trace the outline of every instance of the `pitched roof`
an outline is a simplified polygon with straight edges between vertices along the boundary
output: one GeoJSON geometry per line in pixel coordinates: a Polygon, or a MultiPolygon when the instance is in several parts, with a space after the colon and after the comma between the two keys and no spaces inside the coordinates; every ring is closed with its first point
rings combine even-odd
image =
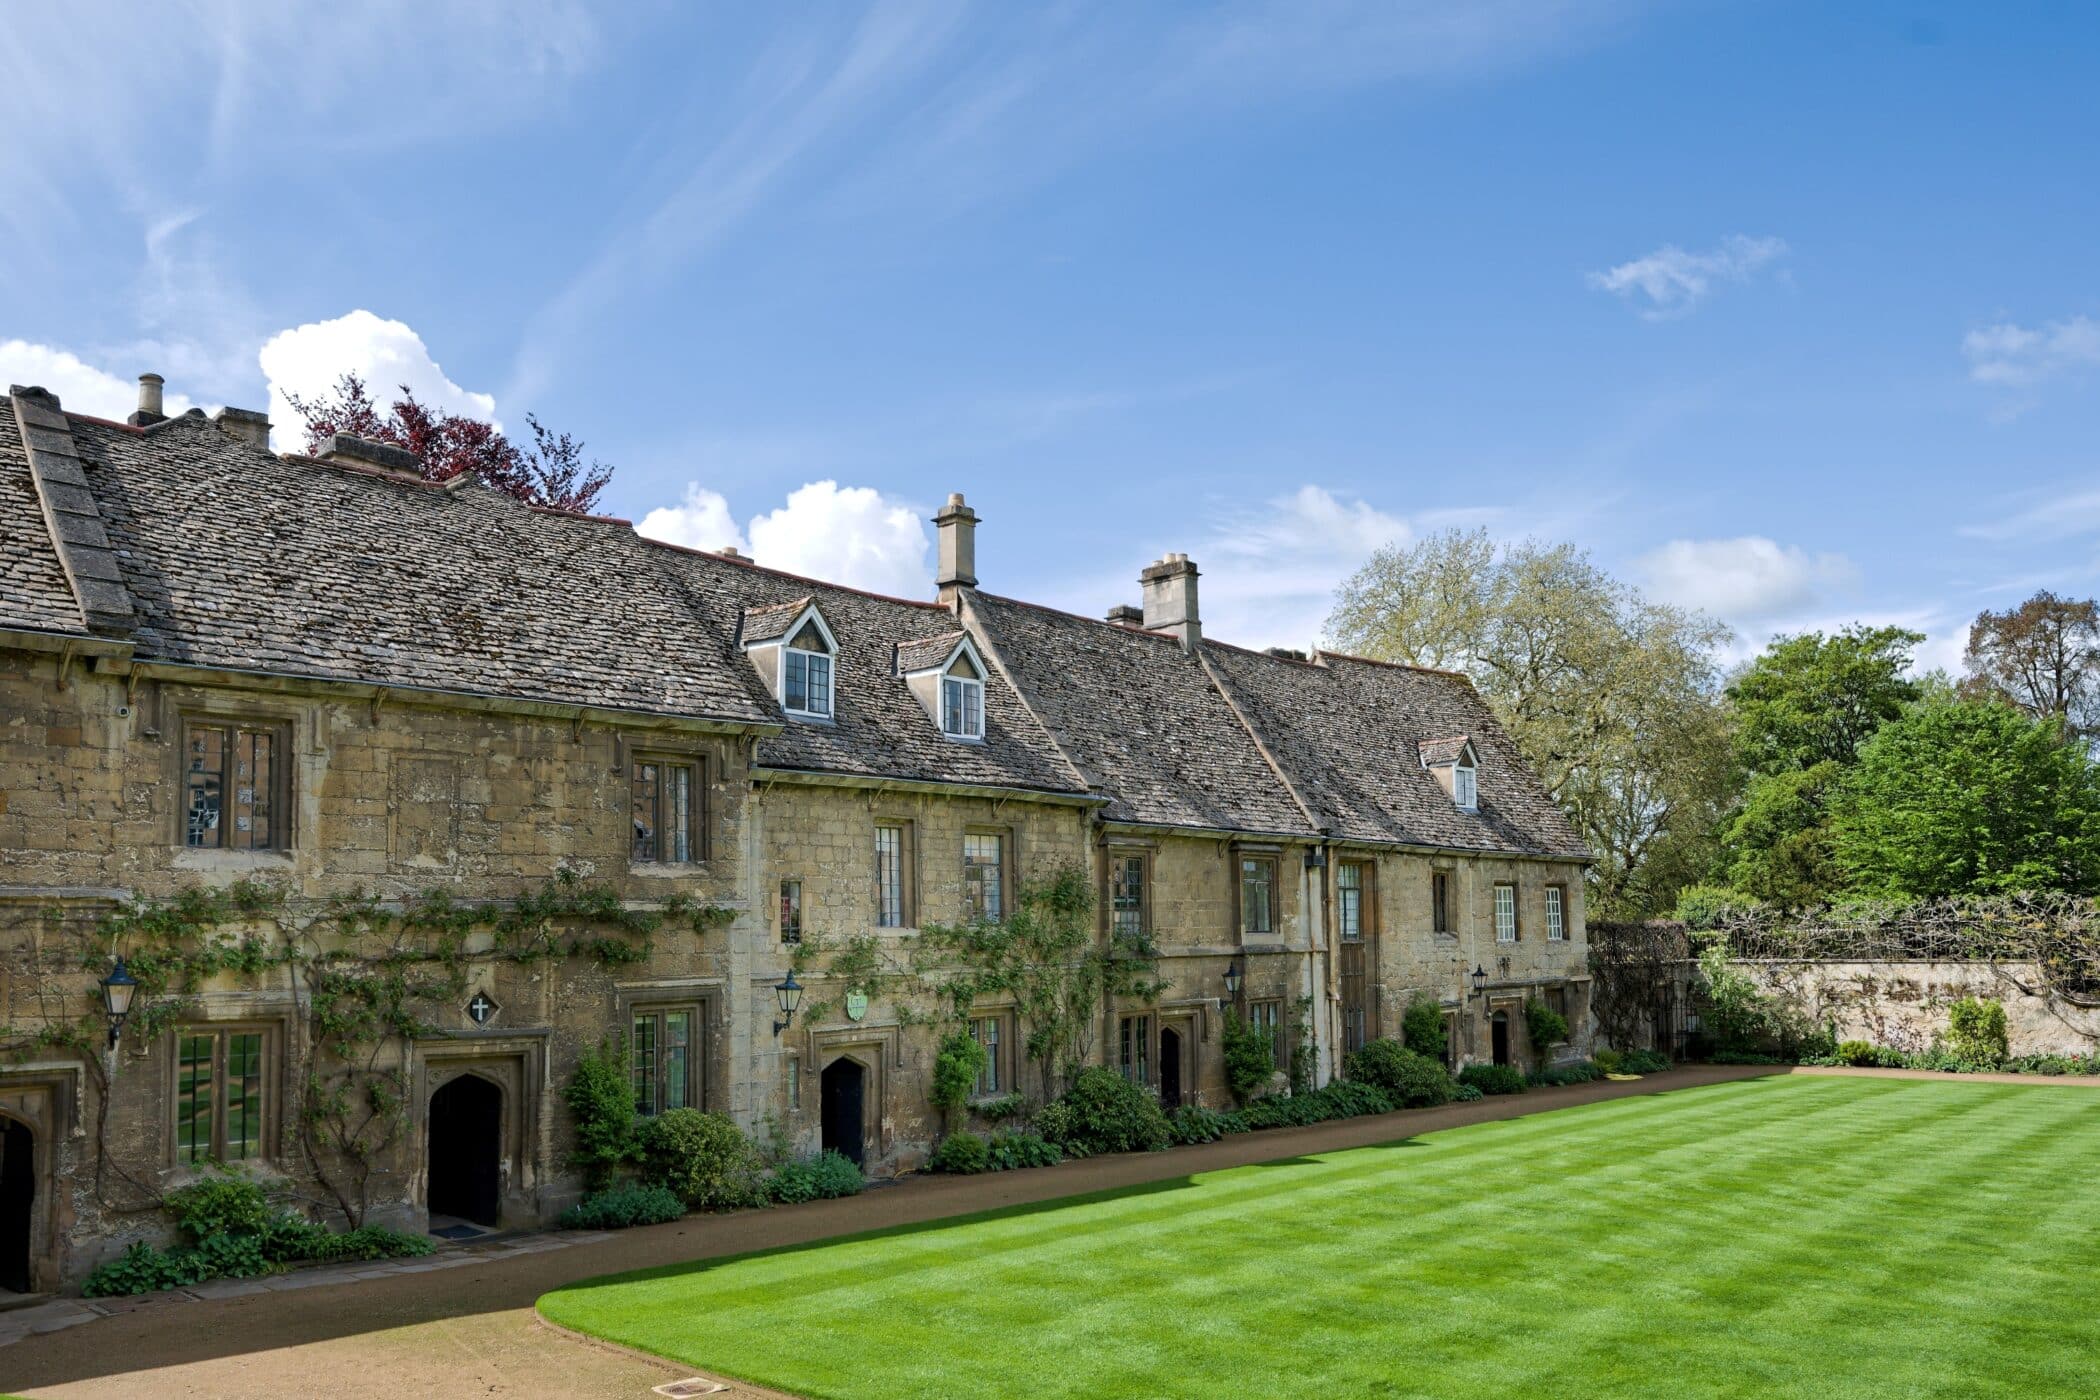
{"type": "Polygon", "coordinates": [[[959,629],[900,645],[897,650],[897,669],[900,674],[908,674],[933,668],[943,664],[967,634],[959,629]]]}
{"type": "Polygon", "coordinates": [[[747,645],[780,640],[814,600],[806,593],[800,597],[787,602],[745,609],[740,639],[747,645]]]}
{"type": "Polygon", "coordinates": [[[1442,738],[1418,740],[1417,747],[1420,760],[1425,766],[1436,766],[1456,764],[1463,755],[1470,739],[1463,735],[1442,738]]]}
{"type": "Polygon", "coordinates": [[[85,621],[47,527],[25,447],[26,435],[16,422],[12,403],[0,403],[9,431],[0,434],[0,538],[6,542],[0,550],[0,622],[23,629],[68,633],[85,633],[85,621]]]}
{"type": "Polygon", "coordinates": [[[1204,652],[1227,683],[1255,729],[1314,811],[1318,824],[1346,839],[1584,858],[1586,847],[1467,680],[1449,673],[1322,654],[1315,663],[1295,662],[1208,642],[1204,652]],[[1418,757],[1422,738],[1468,734],[1479,761],[1477,812],[1457,807],[1418,757]]]}

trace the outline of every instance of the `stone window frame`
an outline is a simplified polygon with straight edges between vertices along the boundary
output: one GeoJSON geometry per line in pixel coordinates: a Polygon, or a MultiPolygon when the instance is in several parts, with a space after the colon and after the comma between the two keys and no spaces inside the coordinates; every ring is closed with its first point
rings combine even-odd
{"type": "Polygon", "coordinates": [[[1558,882],[1545,886],[1543,898],[1547,939],[1552,942],[1564,942],[1568,941],[1566,887],[1558,882]]]}
{"type": "Polygon", "coordinates": [[[780,645],[780,702],[785,713],[798,718],[826,721],[835,720],[838,697],[838,645],[822,618],[812,607],[784,637],[780,645]],[[804,660],[803,688],[805,704],[797,707],[789,702],[789,661],[798,655],[804,660]],[[820,657],[824,660],[822,676],[823,708],[814,708],[806,703],[814,688],[809,680],[811,659],[820,657]],[[801,645],[802,637],[813,631],[823,645],[819,647],[801,645]]]}
{"type": "Polygon", "coordinates": [[[1160,1019],[1156,1009],[1141,1009],[1117,1014],[1117,1056],[1115,1068],[1128,1081],[1153,1089],[1157,1084],[1157,1052],[1156,1039],[1160,1019]],[[1138,1052],[1133,1065],[1133,1045],[1138,1052]]]}
{"type": "Polygon", "coordinates": [[[998,839],[1000,858],[998,884],[999,916],[986,922],[1001,923],[1013,912],[1017,897],[1018,835],[1013,826],[971,822],[963,827],[961,847],[959,851],[963,913],[966,919],[970,916],[969,902],[970,870],[968,844],[971,838],[993,837],[998,839]]]}
{"type": "Polygon", "coordinates": [[[1365,942],[1375,939],[1381,932],[1378,889],[1379,864],[1374,858],[1342,858],[1334,863],[1336,902],[1335,935],[1338,942],[1365,942]],[[1358,926],[1355,938],[1345,935],[1342,913],[1343,904],[1342,893],[1348,887],[1343,884],[1343,871],[1355,870],[1359,880],[1356,887],[1358,926]]]}
{"type": "Polygon", "coordinates": [[[873,894],[875,927],[905,930],[916,929],[920,918],[917,825],[912,817],[877,813],[870,827],[871,885],[873,894]],[[884,919],[886,906],[880,833],[885,829],[897,831],[897,895],[898,917],[893,921],[884,919]]]}
{"type": "Polygon", "coordinates": [[[1284,1013],[1284,997],[1265,997],[1248,999],[1246,1024],[1249,1029],[1265,1026],[1272,1030],[1272,1052],[1274,1065],[1279,1071],[1289,1066],[1289,1022],[1284,1013]]]}
{"type": "MultiPolygon", "coordinates": [[[[290,857],[295,849],[298,832],[292,774],[298,728],[298,714],[275,706],[216,703],[201,700],[179,703],[176,710],[174,757],[172,843],[180,851],[239,857],[290,857]],[[270,733],[275,753],[270,795],[273,808],[274,842],[260,847],[235,847],[223,842],[214,846],[192,846],[188,840],[188,755],[192,730],[199,728],[222,729],[230,735],[239,730],[270,733]]],[[[222,824],[233,805],[222,792],[222,824]]]]}
{"type": "MultiPolygon", "coordinates": [[[[631,1060],[634,1055],[635,1022],[645,1016],[663,1017],[666,1013],[687,1012],[694,1018],[687,1045],[686,1106],[705,1111],[709,1106],[709,1093],[714,1076],[709,1073],[713,1028],[714,997],[687,987],[654,992],[642,991],[623,998],[622,1028],[631,1060]]],[[[658,1061],[653,1073],[660,1097],[662,1092],[662,1032],[657,1033],[658,1061]]],[[[637,1116],[656,1116],[642,1114],[637,1096],[637,1116]]]]}
{"type": "Polygon", "coordinates": [[[1456,937],[1458,932],[1455,926],[1453,891],[1455,872],[1449,869],[1432,868],[1430,872],[1430,921],[1432,935],[1456,937]]]}
{"type": "Polygon", "coordinates": [[[163,1125],[165,1144],[161,1159],[168,1169],[192,1172],[224,1159],[227,1037],[240,1034],[262,1035],[260,1087],[263,1107],[259,1149],[256,1157],[235,1160],[275,1165],[280,1160],[279,1137],[284,1096],[286,1026],[280,1016],[242,1019],[183,1021],[157,1037],[159,1054],[164,1058],[163,1125]],[[202,1161],[187,1162],[179,1154],[181,1039],[209,1034],[214,1037],[211,1150],[202,1161]]]}
{"type": "Polygon", "coordinates": [[[960,741],[982,742],[985,736],[985,707],[986,689],[984,673],[971,648],[958,646],[956,655],[942,671],[939,680],[939,715],[941,732],[948,738],[960,741]],[[967,674],[957,674],[957,667],[968,667],[967,674]],[[954,688],[952,708],[950,686],[954,688]]]}
{"type": "Polygon", "coordinates": [[[1495,881],[1490,889],[1495,925],[1495,935],[1497,944],[1512,944],[1520,942],[1522,937],[1519,892],[1518,885],[1512,881],[1495,881]],[[1503,896],[1505,890],[1508,894],[1508,930],[1505,936],[1503,896]]]}
{"type": "Polygon", "coordinates": [[[984,1043],[978,1032],[979,1023],[991,1023],[995,1040],[987,1059],[987,1070],[995,1080],[990,1088],[985,1087],[985,1076],[981,1073],[971,1092],[972,1099],[978,1101],[997,1099],[1014,1092],[1018,1075],[1016,1018],[1012,1007],[973,1008],[967,1019],[966,1033],[980,1044],[984,1043]]]}
{"type": "Polygon", "coordinates": [[[1116,841],[1106,844],[1101,898],[1103,932],[1111,936],[1150,937],[1154,932],[1154,882],[1155,850],[1150,844],[1116,841]],[[1116,901],[1118,867],[1120,863],[1134,860],[1140,865],[1138,926],[1133,935],[1118,927],[1116,901]]]}
{"type": "Polygon", "coordinates": [[[802,939],[807,919],[806,884],[800,876],[782,876],[779,882],[779,899],[777,911],[779,942],[785,945],[799,943],[802,939]]]}
{"type": "Polygon", "coordinates": [[[634,870],[690,869],[705,866],[712,858],[711,844],[710,753],[694,749],[651,745],[631,745],[627,753],[626,815],[630,826],[628,845],[629,867],[634,870]],[[663,796],[660,777],[657,798],[658,855],[647,859],[635,856],[631,827],[638,770],[646,763],[659,767],[689,767],[692,771],[692,798],[688,815],[690,860],[674,860],[662,856],[663,796]]]}
{"type": "Polygon", "coordinates": [[[1282,904],[1282,848],[1276,845],[1236,843],[1232,846],[1232,862],[1230,871],[1234,927],[1240,944],[1278,942],[1285,938],[1282,904]],[[1245,903],[1246,863],[1259,862],[1268,867],[1269,907],[1269,928],[1260,930],[1248,928],[1245,903]]]}

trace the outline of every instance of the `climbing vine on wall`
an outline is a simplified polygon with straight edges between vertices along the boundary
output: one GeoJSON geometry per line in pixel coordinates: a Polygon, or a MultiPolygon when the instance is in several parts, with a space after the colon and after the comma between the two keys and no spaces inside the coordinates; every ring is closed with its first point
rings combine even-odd
{"type": "Polygon", "coordinates": [[[105,1022],[94,983],[120,952],[139,985],[124,1035],[145,1043],[195,1014],[198,994],[213,980],[232,976],[252,984],[280,969],[289,981],[303,1032],[287,1050],[298,1070],[292,1122],[312,1179],[353,1226],[363,1224],[375,1171],[409,1125],[409,1041],[433,1034],[427,1011],[463,996],[472,964],[581,962],[608,969],[645,960],[662,930],[679,925],[699,936],[732,920],[734,912],[676,895],[651,908],[631,908],[614,890],[565,869],[525,896],[506,902],[462,902],[440,888],[394,904],[358,893],[312,904],[293,901],[279,883],[243,880],[221,887],[190,887],[168,899],[125,904],[85,926],[61,908],[46,912],[42,934],[21,944],[11,980],[19,990],[0,1035],[0,1057],[16,1058],[65,1048],[81,1055],[100,1088],[95,1185],[101,1199],[106,1172],[114,1168],[133,1187],[136,1200],[104,1205],[117,1210],[155,1209],[159,1193],[113,1164],[104,1146],[110,1093],[101,1051],[105,1022]]]}

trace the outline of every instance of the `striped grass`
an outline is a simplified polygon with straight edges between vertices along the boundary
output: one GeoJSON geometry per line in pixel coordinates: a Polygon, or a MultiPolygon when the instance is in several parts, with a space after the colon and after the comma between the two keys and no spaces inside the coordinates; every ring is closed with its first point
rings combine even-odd
{"type": "Polygon", "coordinates": [[[1198,1175],[1128,1190],[586,1282],[546,1295],[539,1307],[553,1322],[705,1369],[811,1397],[1633,1396],[1860,1397],[2091,1395],[2100,1392],[2100,1094],[2082,1087],[1792,1076],[1746,1081],[1615,1101],[1424,1135],[1382,1146],[1198,1175]]]}

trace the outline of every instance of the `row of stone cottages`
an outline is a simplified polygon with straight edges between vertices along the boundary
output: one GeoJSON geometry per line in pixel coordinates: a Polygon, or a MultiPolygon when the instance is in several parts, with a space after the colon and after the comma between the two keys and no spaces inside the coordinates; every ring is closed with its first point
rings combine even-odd
{"type": "MultiPolygon", "coordinates": [[[[805,1013],[780,1007],[801,940],[906,949],[920,926],[1002,916],[1027,882],[1077,864],[1098,889],[1100,930],[1157,944],[1157,998],[1105,1007],[1088,1052],[1179,1102],[1225,1100],[1219,1033],[1228,1006],[1307,1047],[1323,1080],[1363,1038],[1393,1033],[1413,997],[1443,1004],[1453,1062],[1577,1053],[1525,1044],[1521,1001],[1542,995],[1587,1027],[1581,843],[1463,678],[1329,654],[1248,651],[1203,636],[1195,564],[1172,554],[1142,572],[1142,603],[1083,618],[978,589],[972,511],[957,494],[940,513],[933,601],[890,599],[640,538],[626,522],[533,508],[468,479],[431,485],[398,450],[342,436],[321,456],[272,454],[261,414],[163,416],[151,376],[129,423],[72,415],[48,391],[15,387],[0,424],[0,906],[7,1057],[0,1069],[0,1285],[54,1288],[154,1226],[150,1202],[212,1158],[241,1163],[383,1223],[422,1229],[434,1214],[507,1225],[545,1222],[578,1195],[560,1093],[579,1056],[611,1032],[630,1037],[642,1110],[699,1105],[892,1173],[921,1161],[938,1126],[926,1094],[937,1025],[804,962],[805,1013]],[[98,984],[119,952],[153,971],[113,1052],[98,984]],[[120,907],[188,900],[114,939],[102,921],[120,907]],[[612,932],[579,942],[586,913],[612,932]]],[[[991,1054],[983,1094],[1038,1087],[1012,1008],[990,999],[967,1014],[991,1054]]]]}

